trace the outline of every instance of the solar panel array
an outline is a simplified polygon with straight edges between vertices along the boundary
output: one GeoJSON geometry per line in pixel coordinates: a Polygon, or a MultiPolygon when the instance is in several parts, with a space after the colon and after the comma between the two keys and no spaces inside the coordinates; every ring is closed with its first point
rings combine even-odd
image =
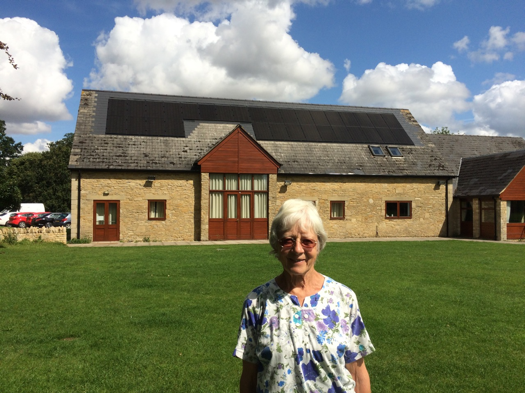
{"type": "Polygon", "coordinates": [[[412,145],[412,141],[393,113],[372,113],[343,111],[284,108],[188,103],[109,99],[105,134],[171,137],[185,137],[183,120],[241,123],[251,123],[257,140],[264,141],[354,143],[412,145]]]}

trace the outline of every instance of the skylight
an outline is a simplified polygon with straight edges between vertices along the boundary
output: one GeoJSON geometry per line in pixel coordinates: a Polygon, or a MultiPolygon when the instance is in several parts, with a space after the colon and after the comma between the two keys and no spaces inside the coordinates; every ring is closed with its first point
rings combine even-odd
{"type": "Polygon", "coordinates": [[[383,156],[385,155],[381,147],[376,145],[369,145],[370,150],[374,156],[383,156]]]}
{"type": "Polygon", "coordinates": [[[387,147],[388,151],[391,156],[394,157],[403,157],[403,156],[399,148],[398,147],[388,146],[387,147]]]}

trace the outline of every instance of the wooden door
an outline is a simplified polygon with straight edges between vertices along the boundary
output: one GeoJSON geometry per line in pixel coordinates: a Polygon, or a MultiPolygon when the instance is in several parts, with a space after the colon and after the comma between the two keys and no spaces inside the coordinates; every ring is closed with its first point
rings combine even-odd
{"type": "Polygon", "coordinates": [[[233,193],[226,192],[224,200],[225,205],[224,208],[224,218],[225,216],[224,225],[224,240],[235,240],[239,239],[239,200],[239,196],[238,192],[231,192],[233,193]]]}
{"type": "Polygon", "coordinates": [[[93,212],[93,241],[119,241],[119,227],[120,205],[120,201],[94,201],[93,212]]]}
{"type": "Polygon", "coordinates": [[[495,201],[491,199],[487,199],[483,200],[480,200],[480,238],[485,239],[495,240],[495,216],[496,212],[495,205],[495,201]]]}

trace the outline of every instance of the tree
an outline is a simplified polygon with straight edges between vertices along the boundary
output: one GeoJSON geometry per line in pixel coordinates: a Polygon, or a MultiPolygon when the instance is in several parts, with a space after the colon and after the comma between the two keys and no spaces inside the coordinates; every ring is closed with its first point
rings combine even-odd
{"type": "Polygon", "coordinates": [[[432,132],[432,134],[438,134],[449,135],[453,134],[449,129],[448,127],[441,127],[439,130],[437,126],[432,132]]]}
{"type": "Polygon", "coordinates": [[[42,165],[41,167],[45,174],[42,180],[43,189],[41,194],[43,202],[48,210],[61,211],[65,211],[69,212],[71,209],[71,178],[70,171],[68,168],[74,133],[68,133],[60,140],[49,143],[49,151],[42,152],[42,165]]]}
{"type": "Polygon", "coordinates": [[[9,207],[18,208],[21,201],[21,193],[17,186],[17,183],[7,175],[7,169],[14,159],[15,159],[21,155],[23,147],[21,143],[15,143],[14,139],[6,135],[5,126],[5,122],[0,119],[0,209],[9,207]]]}
{"type": "MultiPolygon", "coordinates": [[[[5,51],[6,54],[8,58],[9,63],[13,66],[14,69],[18,69],[18,65],[14,62],[14,58],[12,56],[9,51],[9,48],[7,44],[1,41],[0,42],[0,50],[5,51]]],[[[8,100],[10,101],[14,100],[18,100],[18,98],[10,96],[10,95],[3,93],[1,89],[0,90],[0,98],[4,100],[8,100]]]]}
{"type": "Polygon", "coordinates": [[[8,179],[15,184],[20,193],[21,202],[36,202],[43,203],[48,211],[70,211],[71,185],[70,172],[68,168],[70,153],[74,134],[68,133],[61,140],[49,143],[49,151],[38,153],[28,153],[13,159],[6,171],[8,179]]]}

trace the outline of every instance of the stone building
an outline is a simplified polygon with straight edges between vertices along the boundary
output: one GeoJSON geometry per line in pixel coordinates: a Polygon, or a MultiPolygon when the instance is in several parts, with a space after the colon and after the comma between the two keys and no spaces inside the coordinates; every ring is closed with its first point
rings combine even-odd
{"type": "MultiPolygon", "coordinates": [[[[437,136],[426,134],[408,110],[202,98],[87,90],[83,90],[81,98],[70,163],[72,188],[72,236],[91,238],[95,241],[156,241],[234,239],[264,239],[268,237],[268,226],[283,201],[293,198],[311,200],[318,207],[330,238],[415,236],[420,237],[459,235],[458,215],[452,222],[454,181],[458,175],[459,161],[446,156],[437,136]]],[[[503,143],[498,151],[513,150],[503,143]]]]}

